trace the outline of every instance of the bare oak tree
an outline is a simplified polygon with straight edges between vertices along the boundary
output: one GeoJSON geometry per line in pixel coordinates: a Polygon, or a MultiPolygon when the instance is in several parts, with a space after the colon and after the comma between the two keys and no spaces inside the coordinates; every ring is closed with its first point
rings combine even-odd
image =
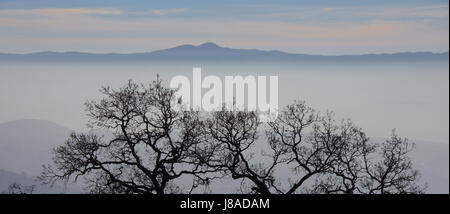
{"type": "Polygon", "coordinates": [[[198,112],[182,111],[175,111],[172,105],[177,104],[173,90],[163,87],[159,79],[147,87],[130,82],[123,88],[117,91],[104,86],[101,91],[105,96],[100,102],[90,101],[85,104],[90,119],[89,126],[95,129],[101,129],[112,133],[111,137],[102,137],[97,134],[72,133],[65,144],[56,148],[54,152],[53,165],[45,166],[40,178],[45,183],[51,183],[60,180],[72,178],[76,179],[80,176],[86,178],[90,191],[94,193],[139,193],[158,194],[184,192],[173,181],[185,175],[191,176],[194,180],[192,189],[208,179],[201,176],[214,169],[205,169],[200,162],[193,158],[198,146],[205,143],[200,137],[199,131],[201,123],[198,118],[198,112]]]}
{"type": "Polygon", "coordinates": [[[205,132],[210,140],[213,148],[204,159],[208,166],[221,170],[235,179],[241,180],[241,184],[251,183],[240,190],[246,193],[257,193],[264,194],[279,193],[283,194],[302,193],[344,193],[348,194],[357,193],[366,194],[381,193],[422,193],[424,189],[417,184],[418,172],[412,169],[411,161],[407,155],[411,148],[406,139],[400,139],[394,133],[391,139],[379,146],[369,141],[364,132],[349,120],[335,121],[332,111],[322,116],[303,102],[295,102],[282,110],[276,120],[263,126],[258,121],[258,115],[254,112],[230,111],[225,109],[214,113],[211,118],[207,119],[205,132]],[[256,144],[264,148],[259,157],[255,152],[256,144]],[[265,139],[258,139],[262,129],[265,134],[265,139]],[[288,182],[283,182],[282,177],[288,178],[288,182]],[[266,161],[261,161],[264,156],[266,161]]]}

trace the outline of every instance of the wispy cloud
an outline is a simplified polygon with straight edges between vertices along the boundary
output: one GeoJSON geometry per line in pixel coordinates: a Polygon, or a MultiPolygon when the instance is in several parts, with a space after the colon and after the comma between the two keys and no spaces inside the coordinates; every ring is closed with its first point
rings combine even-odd
{"type": "Polygon", "coordinates": [[[0,10],[0,14],[7,15],[22,15],[20,14],[37,15],[52,16],[59,15],[118,15],[123,14],[123,11],[118,9],[102,8],[97,9],[81,8],[40,8],[38,9],[14,9],[0,10]]]}
{"type": "Polygon", "coordinates": [[[325,12],[330,12],[336,10],[336,8],[323,8],[322,10],[325,12]]]}
{"type": "Polygon", "coordinates": [[[420,18],[424,19],[433,18],[447,18],[448,20],[449,14],[449,8],[448,4],[446,5],[435,5],[416,7],[398,7],[378,8],[372,9],[374,8],[362,8],[359,13],[355,13],[360,16],[373,17],[379,19],[407,19],[420,18]]]}
{"type": "Polygon", "coordinates": [[[173,14],[177,14],[185,12],[189,9],[187,8],[181,8],[159,9],[155,9],[139,11],[130,11],[118,9],[110,8],[99,8],[95,9],[83,8],[38,8],[36,9],[0,9],[0,14],[13,16],[24,15],[39,15],[46,16],[69,15],[151,15],[164,16],[173,14]]]}
{"type": "Polygon", "coordinates": [[[151,10],[150,13],[155,15],[162,16],[168,15],[171,14],[176,14],[185,12],[189,9],[185,8],[175,8],[171,9],[161,9],[151,10]]]}
{"type": "Polygon", "coordinates": [[[412,20],[412,19],[424,21],[431,19],[449,19],[449,4],[434,4],[436,5],[419,6],[395,5],[387,6],[383,5],[377,6],[353,6],[331,7],[293,7],[270,5],[261,5],[249,7],[249,10],[262,11],[268,11],[265,13],[252,13],[260,19],[274,19],[294,22],[299,21],[306,22],[317,21],[321,21],[330,23],[335,22],[349,21],[358,22],[368,22],[376,20],[412,20]]]}

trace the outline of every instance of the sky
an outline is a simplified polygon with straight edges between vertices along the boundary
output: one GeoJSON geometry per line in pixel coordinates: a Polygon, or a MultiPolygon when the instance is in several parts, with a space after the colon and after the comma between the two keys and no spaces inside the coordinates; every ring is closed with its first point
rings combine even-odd
{"type": "Polygon", "coordinates": [[[274,1],[263,0],[257,1],[246,0],[216,1],[201,0],[161,1],[143,1],[131,0],[127,1],[87,0],[70,1],[64,0],[0,0],[0,53],[25,53],[43,51],[77,51],[99,53],[122,53],[145,52],[172,47],[184,44],[199,44],[207,42],[213,42],[225,47],[242,48],[253,48],[265,50],[281,50],[286,52],[330,55],[419,51],[444,52],[449,50],[449,2],[440,0],[364,1],[346,0],[340,1],[322,0],[292,1],[288,0],[274,1]]]}

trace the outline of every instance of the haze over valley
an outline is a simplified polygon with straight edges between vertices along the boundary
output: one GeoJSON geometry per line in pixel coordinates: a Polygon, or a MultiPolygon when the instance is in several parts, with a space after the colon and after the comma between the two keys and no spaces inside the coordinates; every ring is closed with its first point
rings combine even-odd
{"type": "MultiPolygon", "coordinates": [[[[202,67],[202,76],[215,75],[221,78],[227,75],[262,75],[266,76],[275,75],[279,76],[279,106],[282,107],[296,100],[305,100],[307,104],[321,111],[333,110],[339,118],[350,118],[374,140],[388,137],[392,129],[396,128],[400,136],[408,137],[412,141],[417,143],[417,148],[411,155],[413,162],[423,175],[421,180],[428,183],[430,193],[448,193],[449,93],[448,52],[440,53],[408,53],[367,55],[325,56],[298,54],[290,54],[278,51],[265,51],[224,48],[212,43],[207,43],[199,46],[187,45],[149,53],[133,54],[101,54],[44,52],[35,54],[16,55],[6,54],[0,55],[0,167],[0,192],[5,190],[11,181],[16,180],[28,185],[32,182],[34,177],[40,173],[41,165],[51,162],[50,148],[63,144],[71,131],[88,131],[86,124],[88,119],[84,110],[84,101],[100,99],[99,90],[101,86],[121,87],[130,79],[138,83],[149,84],[159,75],[167,84],[173,76],[184,75],[191,77],[193,67],[202,67]]],[[[65,189],[52,190],[59,192],[81,191],[77,188],[65,189]]],[[[51,191],[44,188],[38,192],[51,191]]]]}

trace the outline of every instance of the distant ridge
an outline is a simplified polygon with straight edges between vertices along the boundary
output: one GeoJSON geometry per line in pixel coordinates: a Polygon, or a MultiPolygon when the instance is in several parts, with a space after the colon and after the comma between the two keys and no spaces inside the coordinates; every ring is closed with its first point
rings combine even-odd
{"type": "Polygon", "coordinates": [[[372,54],[350,55],[331,56],[302,54],[288,53],[274,50],[268,51],[253,49],[239,49],[222,47],[214,43],[209,42],[197,46],[191,45],[183,45],[171,48],[149,52],[124,54],[116,53],[96,53],[74,52],[55,52],[49,51],[24,54],[16,54],[0,53],[0,60],[5,61],[9,60],[32,61],[131,61],[129,60],[142,61],[203,60],[225,61],[230,60],[277,60],[300,61],[369,61],[389,61],[432,60],[448,60],[449,52],[440,53],[424,52],[408,52],[388,54],[372,54]]]}
{"type": "Polygon", "coordinates": [[[29,175],[36,176],[40,174],[43,165],[51,162],[51,149],[64,143],[72,131],[54,122],[43,120],[26,119],[24,120],[18,120],[0,123],[0,169],[3,169],[19,173],[23,171],[29,175]]]}

